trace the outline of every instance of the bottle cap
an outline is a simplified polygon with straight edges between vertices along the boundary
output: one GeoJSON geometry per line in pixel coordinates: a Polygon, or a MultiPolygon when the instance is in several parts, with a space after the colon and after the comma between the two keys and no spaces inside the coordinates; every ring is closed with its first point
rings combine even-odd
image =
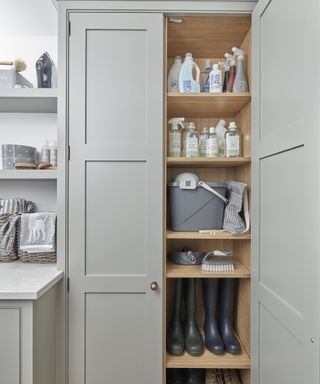
{"type": "Polygon", "coordinates": [[[192,58],[192,53],[189,52],[185,54],[185,58],[192,58]]]}
{"type": "Polygon", "coordinates": [[[209,130],[210,135],[211,133],[215,133],[215,127],[210,127],[209,130]]]}
{"type": "Polygon", "coordinates": [[[212,70],[216,70],[219,69],[219,65],[218,64],[214,64],[212,68],[214,69],[212,70]]]}
{"type": "Polygon", "coordinates": [[[181,56],[177,56],[173,59],[176,61],[181,61],[181,56]]]}
{"type": "Polygon", "coordinates": [[[228,129],[237,129],[237,127],[236,122],[230,122],[229,125],[228,129]]]}
{"type": "Polygon", "coordinates": [[[207,127],[203,127],[202,132],[204,133],[208,133],[209,131],[207,127]]]}

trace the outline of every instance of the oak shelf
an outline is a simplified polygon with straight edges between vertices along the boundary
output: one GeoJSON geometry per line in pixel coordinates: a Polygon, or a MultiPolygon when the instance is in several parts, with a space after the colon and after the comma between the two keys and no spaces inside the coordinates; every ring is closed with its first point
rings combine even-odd
{"type": "Polygon", "coordinates": [[[166,274],[166,278],[250,278],[250,270],[242,264],[235,260],[234,262],[235,271],[231,272],[206,272],[201,270],[201,265],[193,266],[188,266],[178,265],[167,261],[166,274]]]}
{"type": "Polygon", "coordinates": [[[181,356],[172,356],[167,353],[166,358],[166,368],[204,368],[211,369],[218,368],[225,369],[229,368],[240,369],[250,369],[250,359],[248,355],[245,351],[243,346],[241,346],[241,353],[237,355],[226,353],[222,355],[216,355],[210,352],[206,348],[203,355],[195,357],[190,355],[186,352],[181,356]]]}
{"type": "Polygon", "coordinates": [[[209,93],[177,93],[169,92],[167,95],[167,110],[168,116],[184,116],[201,118],[218,117],[224,116],[225,117],[232,117],[242,110],[250,101],[251,97],[250,93],[241,93],[237,94],[231,93],[221,93],[217,94],[209,93]]]}
{"type": "Polygon", "coordinates": [[[231,235],[230,233],[223,231],[219,230],[213,231],[209,233],[189,232],[178,232],[169,230],[168,229],[166,233],[166,237],[167,239],[196,240],[209,240],[213,239],[220,240],[249,240],[251,239],[251,235],[252,234],[248,233],[241,235],[231,235]]]}
{"type": "Polygon", "coordinates": [[[167,165],[171,167],[206,167],[210,168],[215,167],[237,167],[251,163],[251,158],[245,157],[237,157],[231,158],[219,157],[215,158],[195,157],[191,158],[179,157],[167,157],[167,165]]]}

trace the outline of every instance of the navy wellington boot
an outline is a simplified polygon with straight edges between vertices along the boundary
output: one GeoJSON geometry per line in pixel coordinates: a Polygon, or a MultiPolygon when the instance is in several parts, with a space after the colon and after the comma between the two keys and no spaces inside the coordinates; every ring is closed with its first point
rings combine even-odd
{"type": "Polygon", "coordinates": [[[220,295],[219,299],[220,311],[219,325],[221,334],[225,347],[226,351],[233,354],[239,354],[241,349],[240,344],[235,334],[233,326],[234,320],[234,303],[235,297],[236,279],[230,278],[221,279],[220,288],[220,295]]]}
{"type": "Polygon", "coordinates": [[[224,354],[224,344],[221,337],[218,325],[217,315],[218,297],[219,279],[215,278],[209,278],[207,279],[203,279],[203,297],[205,316],[204,328],[205,340],[205,344],[207,349],[211,352],[215,354],[224,354]]]}

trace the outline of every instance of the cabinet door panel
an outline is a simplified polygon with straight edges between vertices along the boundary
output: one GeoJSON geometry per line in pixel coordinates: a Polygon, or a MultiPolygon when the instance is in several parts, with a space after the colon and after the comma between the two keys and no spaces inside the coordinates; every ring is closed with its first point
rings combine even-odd
{"type": "Polygon", "coordinates": [[[71,154],[69,165],[69,265],[70,287],[69,307],[70,313],[70,339],[69,376],[70,384],[98,384],[108,382],[116,384],[137,384],[162,383],[162,301],[161,284],[162,280],[163,152],[163,16],[159,14],[112,14],[102,13],[71,13],[71,34],[69,42],[69,139],[71,154]],[[151,281],[159,282],[160,288],[156,293],[150,290],[151,281]]]}
{"type": "Polygon", "coordinates": [[[320,195],[319,171],[320,157],[318,148],[320,140],[319,127],[319,92],[315,84],[319,84],[319,74],[314,69],[320,62],[319,52],[314,55],[314,47],[319,45],[320,31],[317,19],[320,9],[318,1],[262,0],[256,6],[253,16],[253,191],[253,205],[252,326],[252,383],[257,384],[282,383],[287,384],[304,382],[309,383],[319,383],[319,259],[320,245],[318,241],[320,202],[312,197],[320,195]],[[295,51],[298,57],[290,59],[283,67],[280,63],[284,48],[288,52],[295,51]]]}

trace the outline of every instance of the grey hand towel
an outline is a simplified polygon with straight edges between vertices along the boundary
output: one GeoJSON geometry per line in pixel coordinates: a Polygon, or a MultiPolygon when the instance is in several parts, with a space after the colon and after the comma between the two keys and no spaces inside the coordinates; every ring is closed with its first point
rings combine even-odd
{"type": "Polygon", "coordinates": [[[224,218],[223,229],[233,234],[241,233],[246,230],[246,224],[240,214],[242,212],[244,199],[244,194],[246,193],[246,189],[247,185],[243,183],[234,181],[227,181],[228,189],[228,197],[229,203],[225,209],[224,218]]]}
{"type": "Polygon", "coordinates": [[[0,256],[8,256],[12,254],[14,250],[16,231],[16,224],[19,218],[19,215],[3,214],[1,216],[0,224],[1,222],[0,229],[0,256]]]}
{"type": "Polygon", "coordinates": [[[41,213],[23,214],[21,217],[21,219],[20,249],[24,251],[29,253],[48,252],[55,252],[55,231],[56,213],[48,212],[39,212],[41,213]]]}

